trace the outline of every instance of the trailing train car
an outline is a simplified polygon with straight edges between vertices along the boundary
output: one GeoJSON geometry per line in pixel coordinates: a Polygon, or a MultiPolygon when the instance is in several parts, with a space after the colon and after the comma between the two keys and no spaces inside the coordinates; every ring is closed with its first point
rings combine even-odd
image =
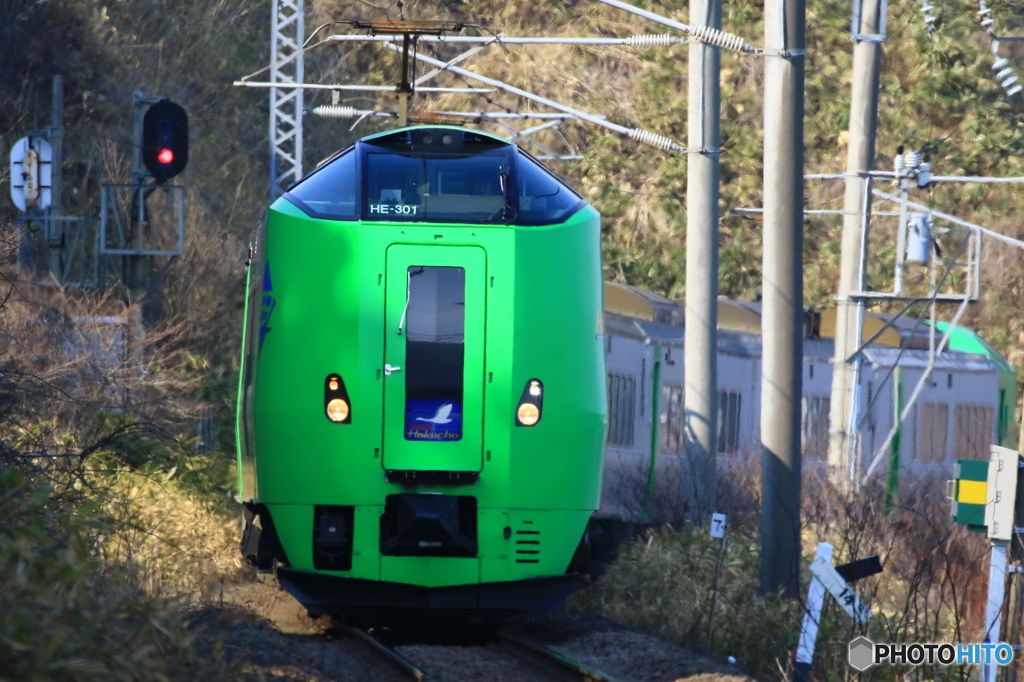
{"type": "Polygon", "coordinates": [[[367,137],[322,164],[274,202],[253,247],[250,262],[237,422],[239,484],[244,505],[243,553],[261,572],[274,572],[280,584],[313,613],[353,615],[390,609],[501,613],[552,608],[577,587],[589,518],[598,507],[606,413],[599,214],[578,194],[510,141],[477,131],[437,126],[407,128],[367,137]]]}
{"type": "MultiPolygon", "coordinates": [[[[1010,364],[971,330],[954,329],[947,349],[935,356],[930,377],[890,444],[885,446],[897,411],[901,412],[928,365],[929,325],[867,314],[863,339],[877,338],[866,348],[859,386],[861,475],[888,475],[890,484],[919,478],[950,475],[955,458],[987,458],[990,443],[1016,447],[1013,420],[1016,374],[1010,364]]],[[[693,479],[687,476],[683,437],[685,426],[683,395],[684,312],[680,303],[641,289],[607,282],[605,288],[608,369],[609,423],[601,507],[595,517],[603,531],[612,523],[641,524],[678,523],[685,519],[693,479]]],[[[721,466],[760,456],[761,321],[759,304],[721,299],[718,308],[718,458],[721,466]]],[[[828,446],[835,312],[810,312],[805,325],[802,412],[802,437],[805,471],[824,470],[828,446]]],[[[947,332],[948,323],[936,322],[936,335],[947,332]]]]}

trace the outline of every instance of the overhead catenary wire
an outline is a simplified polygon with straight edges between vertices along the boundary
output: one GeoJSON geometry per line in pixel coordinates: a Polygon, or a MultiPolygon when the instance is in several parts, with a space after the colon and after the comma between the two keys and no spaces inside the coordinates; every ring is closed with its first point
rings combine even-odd
{"type": "MultiPolygon", "coordinates": [[[[572,114],[541,112],[535,113],[495,112],[473,111],[469,112],[455,111],[438,111],[432,113],[442,116],[451,116],[477,120],[497,119],[550,120],[557,122],[575,118],[572,114]]],[[[386,111],[357,109],[351,106],[339,105],[320,105],[310,111],[315,115],[328,118],[354,118],[362,116],[395,117],[395,113],[386,111]]]]}
{"type": "MultiPolygon", "coordinates": [[[[930,182],[962,182],[998,184],[1024,183],[1024,176],[1006,177],[974,176],[939,176],[929,175],[930,182]]],[[[822,173],[818,174],[805,174],[804,179],[843,179],[847,178],[847,173],[822,173]]],[[[867,176],[883,178],[897,178],[897,173],[890,171],[870,171],[867,176]]]]}
{"type": "MultiPolygon", "coordinates": [[[[640,142],[651,145],[663,150],[686,153],[687,149],[667,137],[647,131],[633,129],[613,123],[601,117],[562,104],[488,77],[457,67],[419,53],[413,53],[416,59],[470,79],[478,81],[496,88],[536,102],[557,110],[570,114],[579,119],[587,121],[606,128],[640,142]]],[[[385,44],[388,48],[396,51],[402,49],[390,44],[385,44]]]]}
{"type": "MultiPolygon", "coordinates": [[[[340,91],[391,92],[395,91],[394,86],[385,86],[350,84],[306,84],[240,81],[235,81],[233,85],[241,87],[272,89],[290,89],[340,91]]],[[[435,87],[418,87],[417,89],[424,92],[449,93],[470,93],[493,92],[493,89],[475,88],[457,88],[435,87]]]]}
{"type": "MultiPolygon", "coordinates": [[[[581,45],[618,45],[638,47],[670,46],[689,43],[697,38],[682,38],[668,34],[639,34],[622,38],[600,37],[549,37],[507,36],[500,34],[496,36],[433,36],[425,35],[416,37],[419,43],[476,44],[490,45],[495,44],[581,45]]],[[[339,35],[325,37],[324,42],[375,42],[401,44],[401,37],[386,35],[339,35]]],[[[736,40],[728,40],[729,44],[733,44],[736,40]]],[[[733,35],[729,37],[739,39],[733,35]]]]}
{"type": "MultiPolygon", "coordinates": [[[[995,239],[1019,248],[1024,248],[1024,241],[1010,237],[972,223],[963,220],[956,217],[914,202],[907,201],[907,206],[916,210],[928,213],[934,216],[991,237],[995,239]]],[[[894,201],[900,201],[900,198],[886,193],[876,189],[871,190],[876,197],[894,201]]]]}
{"type": "MultiPolygon", "coordinates": [[[[556,129],[556,133],[562,140],[570,151],[568,155],[558,154],[532,137],[523,134],[514,128],[503,123],[502,119],[514,118],[509,114],[516,114],[506,107],[501,107],[505,116],[473,119],[475,123],[490,119],[498,126],[511,135],[514,140],[521,140],[541,150],[544,155],[538,158],[549,160],[581,160],[582,158],[556,129]]],[[[443,66],[436,68],[415,82],[417,83],[424,82],[444,72],[451,66],[466,59],[476,53],[488,47],[491,43],[487,43],[475,47],[452,58],[447,60],[443,66]]],[[[477,96],[483,98],[487,104],[493,107],[498,105],[486,94],[482,93],[477,96]]],[[[423,44],[435,57],[439,56],[431,43],[423,44]]],[[[458,74],[451,74],[463,81],[466,85],[470,85],[466,78],[458,74]]],[[[563,119],[556,119],[551,123],[556,126],[560,125],[563,119]]]]}
{"type": "Polygon", "coordinates": [[[725,49],[753,54],[760,51],[741,37],[706,26],[691,26],[668,18],[650,11],[641,9],[619,0],[599,0],[600,2],[637,15],[660,24],[682,31],[688,34],[695,40],[725,49]]]}

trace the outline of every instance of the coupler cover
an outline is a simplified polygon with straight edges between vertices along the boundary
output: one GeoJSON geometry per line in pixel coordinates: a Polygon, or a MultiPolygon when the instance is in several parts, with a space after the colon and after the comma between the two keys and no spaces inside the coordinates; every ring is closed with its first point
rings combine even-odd
{"type": "Polygon", "coordinates": [[[478,551],[477,532],[477,501],[475,497],[431,494],[398,494],[387,496],[380,524],[380,554],[390,556],[475,557],[478,551]]]}

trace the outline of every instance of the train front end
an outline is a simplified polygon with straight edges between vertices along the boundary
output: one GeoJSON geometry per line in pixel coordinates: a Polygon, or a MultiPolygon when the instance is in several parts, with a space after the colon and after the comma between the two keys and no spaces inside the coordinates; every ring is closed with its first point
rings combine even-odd
{"type": "Polygon", "coordinates": [[[606,413],[599,216],[580,196],[508,140],[448,126],[402,129],[367,138],[323,164],[272,205],[251,259],[238,416],[240,491],[246,508],[242,552],[260,571],[275,571],[281,584],[312,612],[351,615],[400,609],[502,614],[553,608],[577,587],[588,522],[598,504],[606,413]]]}

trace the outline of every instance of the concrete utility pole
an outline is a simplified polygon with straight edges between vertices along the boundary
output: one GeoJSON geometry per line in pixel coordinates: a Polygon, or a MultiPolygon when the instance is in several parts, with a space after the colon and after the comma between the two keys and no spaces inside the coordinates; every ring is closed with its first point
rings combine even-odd
{"type": "Polygon", "coordinates": [[[63,122],[64,94],[62,75],[55,75],[53,79],[52,98],[51,125],[47,131],[47,137],[53,152],[53,160],[51,168],[51,203],[47,220],[47,240],[49,252],[49,270],[59,280],[63,280],[64,228],[62,198],[62,175],[64,127],[63,122]]]}
{"type": "Polygon", "coordinates": [[[762,449],[761,590],[767,593],[781,589],[787,598],[799,597],[801,472],[801,403],[803,320],[802,265],[803,191],[803,155],[805,0],[765,0],[764,244],[763,249],[763,342],[761,414],[762,449]]]}
{"type": "MultiPolygon", "coordinates": [[[[719,227],[720,67],[721,59],[720,48],[695,41],[689,44],[689,100],[688,119],[687,202],[685,342],[685,370],[686,452],[691,488],[688,499],[692,501],[691,517],[698,523],[709,520],[716,501],[717,411],[717,309],[719,253],[719,227]]],[[[692,25],[720,29],[722,22],[721,0],[691,0],[689,18],[692,25]]]]}
{"type": "Polygon", "coordinates": [[[867,239],[870,218],[871,182],[868,174],[874,164],[878,109],[878,90],[886,0],[862,0],[854,4],[861,9],[858,17],[855,12],[852,29],[854,35],[853,74],[844,214],[841,248],[841,266],[838,290],[830,417],[830,444],[828,456],[830,478],[838,489],[849,492],[857,487],[855,482],[859,477],[855,423],[860,360],[858,351],[862,339],[863,301],[851,299],[851,293],[865,291],[864,245],[867,239]]]}
{"type": "MultiPolygon", "coordinates": [[[[1002,640],[1014,646],[1021,644],[1024,637],[1022,630],[1024,615],[1024,576],[1017,570],[1012,570],[1006,575],[1008,594],[1007,610],[1002,640]]],[[[1014,530],[1010,544],[1009,560],[1012,567],[1019,569],[1024,566],[1024,536],[1016,530],[1024,525],[1024,469],[1018,468],[1014,517],[1014,530]]],[[[1016,654],[1010,664],[999,671],[1000,682],[1018,682],[1021,665],[1016,654]]],[[[1024,453],[1024,420],[1022,420],[1017,449],[1018,453],[1024,453]]]]}

